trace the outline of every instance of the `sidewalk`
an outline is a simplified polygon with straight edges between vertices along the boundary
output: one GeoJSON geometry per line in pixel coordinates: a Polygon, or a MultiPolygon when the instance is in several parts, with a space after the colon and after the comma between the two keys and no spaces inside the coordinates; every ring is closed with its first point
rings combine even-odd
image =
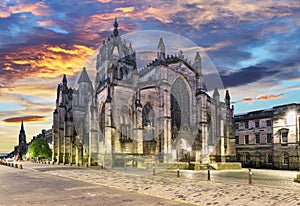
{"type": "Polygon", "coordinates": [[[253,184],[248,185],[248,173],[247,169],[235,171],[221,171],[211,170],[211,181],[207,181],[207,171],[180,171],[180,176],[178,179],[176,170],[167,170],[152,176],[152,169],[142,174],[138,172],[129,175],[130,169],[117,171],[101,170],[95,167],[87,168],[79,168],[66,166],[31,164],[26,163],[24,167],[26,167],[44,172],[48,174],[84,181],[96,184],[119,188],[127,190],[166,198],[179,200],[202,205],[278,205],[300,205],[300,199],[299,195],[300,189],[300,184],[292,182],[294,177],[295,179],[297,171],[263,170],[252,170],[253,174],[253,184]]]}

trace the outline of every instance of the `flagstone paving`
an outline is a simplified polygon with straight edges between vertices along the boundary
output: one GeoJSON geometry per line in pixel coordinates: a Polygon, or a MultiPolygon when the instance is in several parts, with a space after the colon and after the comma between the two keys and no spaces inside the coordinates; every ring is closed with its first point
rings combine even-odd
{"type": "Polygon", "coordinates": [[[207,171],[191,171],[185,170],[180,171],[180,177],[177,177],[177,170],[166,170],[153,175],[151,170],[135,170],[131,169],[105,170],[96,167],[86,168],[79,168],[67,166],[35,165],[30,168],[35,169],[46,173],[59,176],[88,182],[96,184],[119,188],[131,191],[172,199],[184,201],[201,205],[300,205],[300,184],[292,181],[296,177],[297,171],[263,170],[252,169],[253,177],[253,182],[250,186],[248,183],[248,170],[246,169],[231,171],[221,171],[211,170],[211,180],[207,181],[207,171]]]}

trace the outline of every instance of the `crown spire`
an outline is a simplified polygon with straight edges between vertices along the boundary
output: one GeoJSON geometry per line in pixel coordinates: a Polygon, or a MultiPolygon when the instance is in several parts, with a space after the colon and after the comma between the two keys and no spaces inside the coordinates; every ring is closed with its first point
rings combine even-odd
{"type": "Polygon", "coordinates": [[[114,29],[113,33],[114,37],[117,37],[119,35],[118,26],[117,18],[115,18],[114,25],[114,29]]]}

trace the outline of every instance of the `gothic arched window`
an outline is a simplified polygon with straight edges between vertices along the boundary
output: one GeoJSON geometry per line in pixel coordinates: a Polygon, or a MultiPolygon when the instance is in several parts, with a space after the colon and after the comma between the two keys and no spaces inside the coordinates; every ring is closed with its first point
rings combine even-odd
{"type": "Polygon", "coordinates": [[[143,107],[142,114],[142,123],[143,127],[154,127],[154,111],[150,104],[148,103],[143,107]]]}
{"type": "Polygon", "coordinates": [[[123,106],[121,110],[120,119],[120,140],[123,141],[131,141],[131,134],[130,119],[131,115],[130,110],[127,106],[123,106]]]}

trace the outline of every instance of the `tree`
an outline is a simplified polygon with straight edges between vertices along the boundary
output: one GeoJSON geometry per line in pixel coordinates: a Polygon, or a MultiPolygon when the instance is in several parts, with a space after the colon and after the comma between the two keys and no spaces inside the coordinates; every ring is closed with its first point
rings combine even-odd
{"type": "Polygon", "coordinates": [[[30,144],[28,151],[31,158],[36,157],[47,158],[52,156],[52,152],[46,140],[40,138],[35,140],[30,144]]]}

